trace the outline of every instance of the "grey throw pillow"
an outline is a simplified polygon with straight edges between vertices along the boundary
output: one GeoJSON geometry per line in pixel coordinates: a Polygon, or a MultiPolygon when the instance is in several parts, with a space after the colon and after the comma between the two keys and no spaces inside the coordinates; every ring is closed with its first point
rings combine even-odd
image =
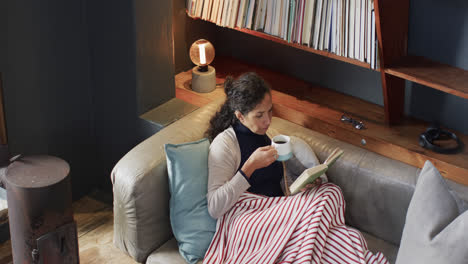
{"type": "Polygon", "coordinates": [[[398,254],[396,264],[403,264],[413,263],[434,264],[448,263],[453,264],[464,264],[468,263],[468,211],[464,211],[457,202],[457,197],[454,197],[455,193],[451,193],[446,183],[438,171],[431,162],[427,160],[419,176],[414,193],[407,212],[406,221],[398,254]]]}

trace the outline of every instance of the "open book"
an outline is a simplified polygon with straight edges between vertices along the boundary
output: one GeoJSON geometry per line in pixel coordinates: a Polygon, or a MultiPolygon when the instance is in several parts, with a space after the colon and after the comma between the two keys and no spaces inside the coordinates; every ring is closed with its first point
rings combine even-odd
{"type": "Polygon", "coordinates": [[[302,174],[290,185],[289,189],[292,196],[297,193],[307,185],[312,183],[319,177],[326,172],[331,165],[333,165],[336,160],[343,154],[343,150],[336,148],[328,157],[323,164],[318,165],[308,169],[304,170],[302,174]]]}

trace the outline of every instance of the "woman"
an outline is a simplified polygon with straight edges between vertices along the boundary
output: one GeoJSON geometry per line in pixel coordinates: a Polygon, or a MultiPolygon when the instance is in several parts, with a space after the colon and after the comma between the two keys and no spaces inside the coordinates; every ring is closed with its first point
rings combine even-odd
{"type": "MultiPolygon", "coordinates": [[[[261,263],[290,262],[296,260],[319,263],[339,258],[337,263],[350,260],[366,264],[367,258],[374,259],[373,255],[368,253],[363,239],[358,232],[344,225],[344,202],[340,189],[333,184],[321,184],[327,177],[320,179],[312,186],[308,186],[310,190],[290,197],[284,197],[280,184],[283,178],[283,168],[281,163],[276,161],[278,155],[266,133],[270,125],[272,117],[272,102],[270,87],[255,73],[246,73],[235,80],[228,76],[225,82],[226,101],[211,120],[207,135],[211,142],[208,164],[209,170],[207,201],[209,214],[214,218],[218,219],[217,230],[203,263],[261,263]],[[328,235],[333,236],[338,231],[341,237],[332,239],[341,243],[328,243],[328,235]],[[341,242],[344,246],[346,253],[342,252],[341,242]]],[[[293,150],[295,145],[307,146],[299,154],[295,153],[305,166],[318,164],[317,159],[311,148],[303,141],[296,138],[292,138],[293,150]]],[[[379,255],[381,260],[385,258],[379,255]]]]}
{"type": "MultiPolygon", "coordinates": [[[[256,73],[247,73],[234,80],[230,77],[226,78],[225,85],[226,101],[211,120],[207,135],[212,142],[210,149],[209,160],[208,209],[212,217],[219,218],[235,204],[242,193],[246,191],[273,197],[284,195],[280,184],[283,178],[283,166],[281,162],[275,162],[278,154],[275,148],[271,146],[271,140],[266,134],[272,120],[272,108],[271,89],[256,73]]],[[[309,152],[304,155],[309,158],[315,166],[318,162],[312,150],[308,148],[309,152]]],[[[309,147],[299,139],[293,137],[293,141],[309,147]]],[[[326,176],[317,180],[316,185],[326,180],[326,176]]]]}

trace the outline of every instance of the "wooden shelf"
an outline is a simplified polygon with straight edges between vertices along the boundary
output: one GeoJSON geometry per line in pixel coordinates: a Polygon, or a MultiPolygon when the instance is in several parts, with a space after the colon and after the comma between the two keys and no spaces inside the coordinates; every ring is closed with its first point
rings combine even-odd
{"type": "Polygon", "coordinates": [[[440,63],[432,61],[423,57],[417,56],[406,56],[385,70],[386,73],[414,82],[463,98],[468,99],[468,71],[463,69],[440,63]]]}
{"type": "Polygon", "coordinates": [[[316,54],[326,57],[352,64],[365,68],[370,69],[370,64],[354,59],[337,55],[333,53],[321,50],[319,50],[303,45],[296,43],[291,43],[282,39],[278,37],[274,36],[261,32],[244,28],[228,28],[230,29],[242,32],[261,38],[268,40],[288,46],[292,47],[316,54]]]}
{"type": "MultiPolygon", "coordinates": [[[[380,71],[379,69],[371,69],[370,64],[354,59],[337,55],[333,53],[321,50],[319,50],[303,45],[296,43],[291,43],[281,38],[262,32],[245,28],[240,28],[236,27],[234,28],[226,27],[222,27],[224,28],[241,32],[261,38],[295,48],[326,57],[345,62],[351,64],[359,66],[365,68],[373,70],[380,71]]],[[[193,17],[187,14],[191,18],[195,20],[202,20],[202,19],[197,17],[193,17]]],[[[211,21],[207,20],[203,20],[209,23],[215,23],[211,21]]]]}
{"type": "MultiPolygon", "coordinates": [[[[466,147],[462,153],[454,155],[445,155],[432,152],[423,148],[418,145],[418,135],[427,129],[428,124],[414,119],[403,118],[399,125],[389,127],[385,122],[385,111],[383,107],[362,100],[311,84],[284,74],[238,61],[231,58],[223,58],[217,57],[214,64],[216,71],[217,83],[222,83],[228,74],[236,76],[248,71],[255,71],[271,84],[273,89],[272,94],[274,106],[274,115],[285,119],[337,139],[369,150],[390,158],[421,168],[426,160],[430,160],[440,171],[443,176],[460,183],[468,185],[468,151],[466,147]],[[347,113],[352,117],[363,121],[368,129],[362,130],[356,130],[351,125],[341,122],[340,118],[343,113],[347,113]],[[367,142],[364,147],[361,143],[362,138],[367,142]]],[[[221,84],[211,93],[197,93],[190,90],[191,70],[176,75],[176,97],[198,106],[202,106],[213,100],[225,97],[221,84]]],[[[468,142],[468,136],[457,133],[463,142],[468,142]]]]}

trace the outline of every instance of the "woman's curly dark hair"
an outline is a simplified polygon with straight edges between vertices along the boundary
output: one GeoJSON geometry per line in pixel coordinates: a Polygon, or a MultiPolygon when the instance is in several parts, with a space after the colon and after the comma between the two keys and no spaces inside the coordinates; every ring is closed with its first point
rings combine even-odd
{"type": "Polygon", "coordinates": [[[254,71],[240,75],[237,79],[234,79],[230,76],[227,77],[224,83],[224,91],[226,95],[226,100],[219,110],[210,121],[210,125],[205,134],[211,142],[220,133],[235,123],[237,119],[234,114],[236,110],[240,111],[244,115],[245,115],[254,109],[263,99],[266,94],[271,92],[269,85],[259,76],[254,71]]]}

